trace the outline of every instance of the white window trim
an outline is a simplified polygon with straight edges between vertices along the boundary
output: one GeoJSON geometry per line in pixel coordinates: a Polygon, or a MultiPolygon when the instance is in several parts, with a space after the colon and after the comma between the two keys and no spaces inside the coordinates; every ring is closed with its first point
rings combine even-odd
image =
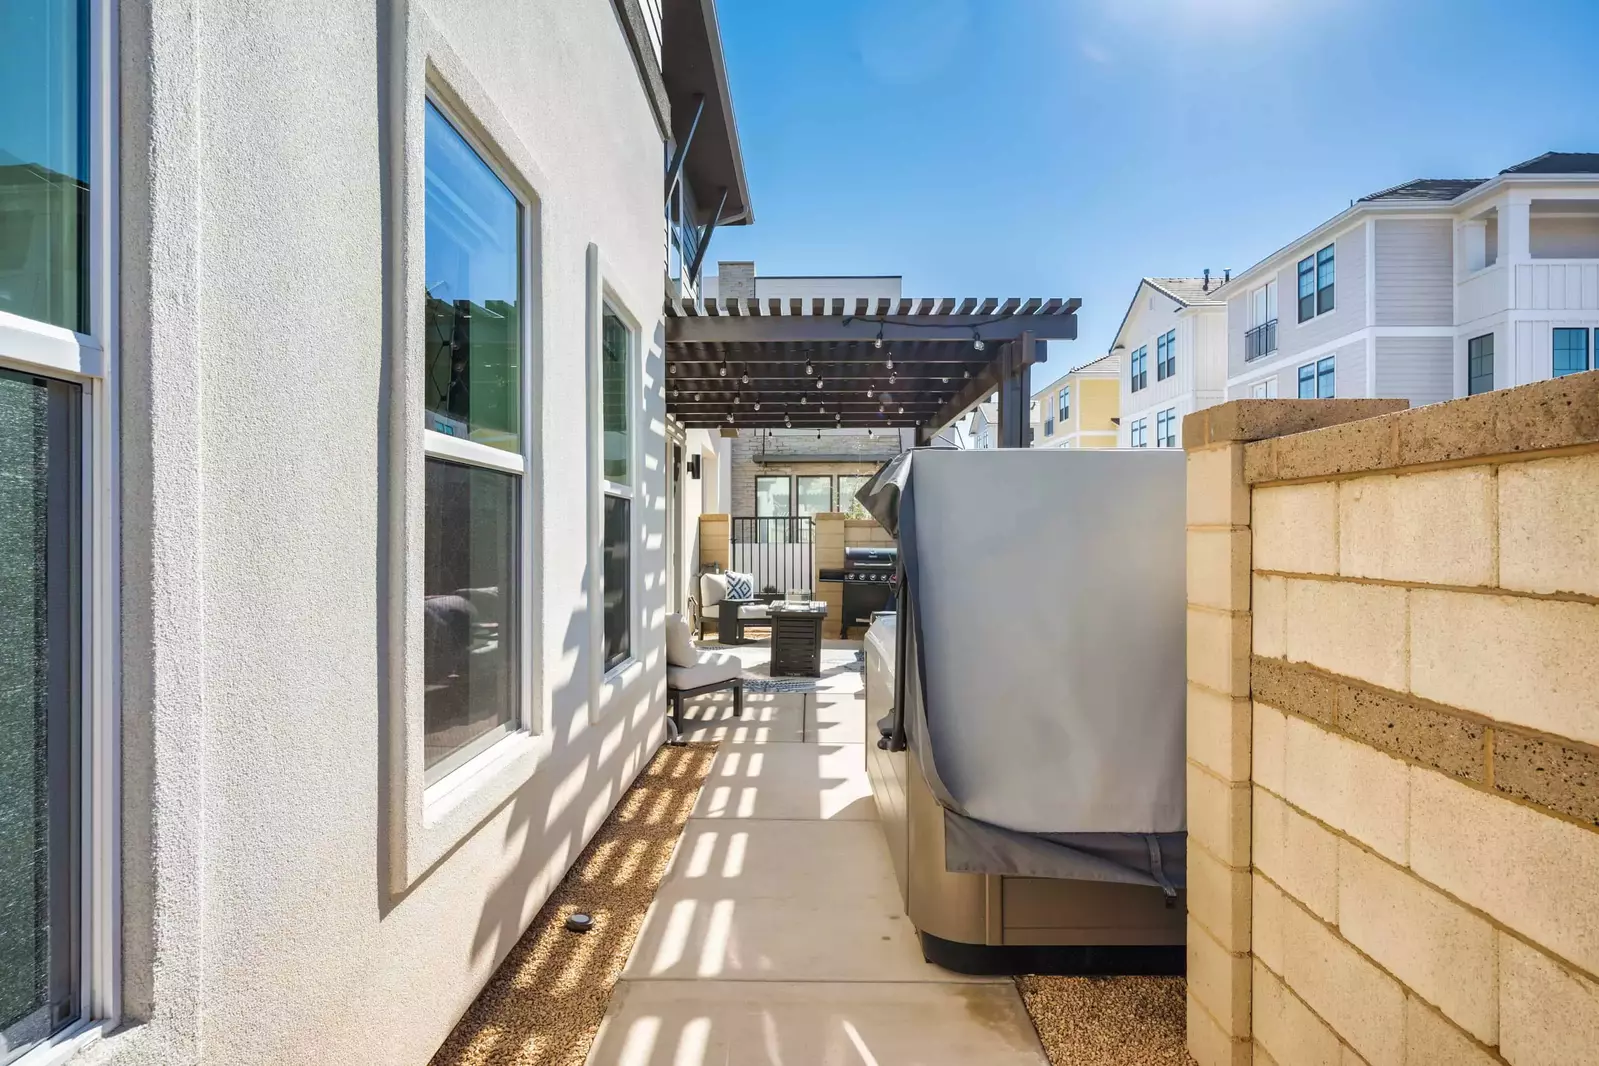
{"type": "Polygon", "coordinates": [[[121,964],[120,543],[118,351],[119,293],[118,197],[119,191],[118,20],[114,0],[91,0],[88,13],[90,189],[88,287],[90,323],[86,334],[0,311],[0,366],[76,383],[81,391],[81,658],[79,842],[81,867],[79,905],[80,938],[75,1020],[19,1058],[13,1066],[52,1066],[70,1059],[120,1021],[121,964]]]}
{"type": "Polygon", "coordinates": [[[392,203],[404,205],[393,221],[389,314],[394,347],[389,382],[389,570],[386,582],[389,639],[385,652],[384,798],[389,807],[386,882],[390,893],[403,893],[423,877],[532,777],[554,749],[543,665],[542,604],[543,421],[541,411],[545,264],[543,193],[551,184],[500,108],[418,4],[403,9],[404,29],[394,35],[391,159],[392,203]],[[522,204],[522,358],[520,455],[426,430],[421,363],[412,357],[425,335],[425,251],[425,103],[434,104],[522,204]],[[427,455],[521,474],[520,513],[519,697],[514,728],[433,782],[427,780],[424,743],[423,648],[421,616],[425,462],[427,455]]]}
{"type": "Polygon", "coordinates": [[[642,430],[646,413],[642,397],[643,336],[641,323],[609,279],[619,277],[597,245],[591,243],[586,251],[588,343],[587,361],[589,482],[589,602],[595,606],[590,613],[590,722],[597,722],[612,705],[620,704],[619,694],[644,674],[640,645],[644,634],[642,569],[644,512],[642,430]],[[604,664],[603,570],[603,502],[607,494],[629,499],[629,656],[608,670],[604,664]],[[603,315],[607,309],[621,318],[629,333],[629,353],[627,362],[626,405],[629,414],[628,441],[629,483],[612,482],[603,477],[603,315]]]}

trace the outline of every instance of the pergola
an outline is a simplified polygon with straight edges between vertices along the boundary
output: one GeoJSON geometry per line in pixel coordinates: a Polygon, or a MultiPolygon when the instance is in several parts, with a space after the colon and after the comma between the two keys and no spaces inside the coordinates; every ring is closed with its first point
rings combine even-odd
{"type": "Polygon", "coordinates": [[[916,428],[921,443],[997,391],[1000,399],[1000,445],[1025,447],[1029,420],[1030,367],[1037,359],[1037,340],[1076,339],[1078,299],[915,299],[859,298],[765,299],[728,297],[711,301],[669,300],[666,306],[667,412],[689,428],[916,428]]]}

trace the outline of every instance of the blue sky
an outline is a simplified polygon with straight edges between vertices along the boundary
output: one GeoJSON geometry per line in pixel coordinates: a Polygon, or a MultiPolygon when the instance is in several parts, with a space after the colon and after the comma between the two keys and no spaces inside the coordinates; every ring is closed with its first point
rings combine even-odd
{"type": "Polygon", "coordinates": [[[1482,177],[1547,150],[1599,151],[1599,0],[879,0],[816,0],[801,6],[758,0],[721,0],[718,9],[757,222],[717,233],[709,258],[754,259],[761,274],[904,274],[907,296],[1078,296],[1084,301],[1078,342],[1057,342],[1035,387],[1105,351],[1140,277],[1243,269],[1346,207],[1351,199],[1414,177],[1482,177]]]}

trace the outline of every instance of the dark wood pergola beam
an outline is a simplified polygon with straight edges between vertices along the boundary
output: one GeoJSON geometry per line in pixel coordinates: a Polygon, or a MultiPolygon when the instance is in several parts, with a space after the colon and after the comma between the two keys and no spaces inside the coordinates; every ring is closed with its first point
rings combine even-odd
{"type": "Polygon", "coordinates": [[[1039,339],[1077,339],[1077,320],[1074,311],[1051,315],[1014,315],[1003,318],[979,315],[930,315],[888,319],[882,322],[870,317],[820,316],[727,315],[665,318],[667,344],[691,342],[783,343],[874,342],[880,328],[886,345],[896,343],[962,342],[970,346],[975,330],[986,344],[1012,340],[1029,330],[1039,339]]]}

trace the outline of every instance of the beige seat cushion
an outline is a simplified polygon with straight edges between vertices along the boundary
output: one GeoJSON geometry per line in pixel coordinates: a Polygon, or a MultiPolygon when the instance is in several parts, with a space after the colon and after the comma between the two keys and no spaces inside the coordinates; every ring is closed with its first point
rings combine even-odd
{"type": "Polygon", "coordinates": [[[770,613],[768,605],[763,603],[740,606],[738,610],[738,615],[741,620],[756,619],[762,620],[769,619],[770,613]]]}
{"type": "Polygon", "coordinates": [[[690,667],[696,665],[698,653],[693,641],[690,625],[680,613],[673,613],[667,617],[665,628],[667,662],[669,666],[690,667]]]}
{"type": "Polygon", "coordinates": [[[682,667],[669,664],[667,668],[668,688],[686,690],[733,680],[742,674],[742,663],[735,655],[718,652],[700,652],[694,666],[682,667]]]}
{"type": "Polygon", "coordinates": [[[727,590],[727,578],[725,573],[707,573],[700,576],[701,594],[700,600],[702,609],[709,610],[726,598],[727,590]]]}

